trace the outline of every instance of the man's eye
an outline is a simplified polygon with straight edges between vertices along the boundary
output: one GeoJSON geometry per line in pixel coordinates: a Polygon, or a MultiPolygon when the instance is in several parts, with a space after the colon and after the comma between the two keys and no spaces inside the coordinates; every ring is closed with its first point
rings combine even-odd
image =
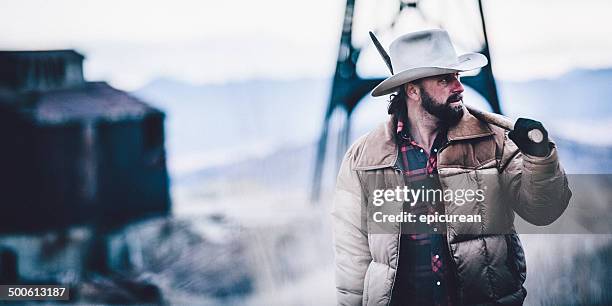
{"type": "Polygon", "coordinates": [[[457,75],[449,75],[440,79],[440,83],[445,85],[451,83],[455,78],[459,79],[459,76],[457,75]]]}

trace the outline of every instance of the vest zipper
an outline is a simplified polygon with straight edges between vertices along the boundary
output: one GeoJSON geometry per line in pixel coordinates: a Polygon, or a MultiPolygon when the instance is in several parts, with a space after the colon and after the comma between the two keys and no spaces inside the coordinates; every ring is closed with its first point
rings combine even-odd
{"type": "MultiPolygon", "coordinates": [[[[401,243],[402,227],[402,223],[404,222],[400,222],[399,229],[399,233],[397,236],[397,242],[396,261],[397,259],[396,268],[396,272],[394,276],[389,297],[389,301],[386,306],[390,306],[391,304],[392,299],[394,291],[394,288],[399,270],[399,265],[400,259],[399,255],[401,243]]],[[[400,175],[401,175],[401,178],[403,182],[404,180],[402,171],[397,165],[397,159],[396,157],[396,161],[393,166],[394,171],[400,175]]],[[[402,212],[403,210],[403,202],[402,204],[402,212]]]]}

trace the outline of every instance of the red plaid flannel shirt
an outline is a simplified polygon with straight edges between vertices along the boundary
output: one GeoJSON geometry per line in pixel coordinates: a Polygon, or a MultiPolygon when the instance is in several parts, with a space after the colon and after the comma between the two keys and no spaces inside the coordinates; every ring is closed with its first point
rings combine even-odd
{"type": "MultiPolygon", "coordinates": [[[[456,304],[456,289],[453,268],[450,261],[444,225],[432,223],[425,230],[421,227],[407,234],[402,235],[400,245],[400,256],[396,281],[392,301],[394,305],[451,305],[456,304]]],[[[406,183],[410,188],[441,188],[437,176],[437,152],[447,143],[446,130],[439,132],[431,151],[427,152],[422,146],[415,142],[407,131],[402,129],[403,125],[398,124],[399,154],[397,167],[403,172],[406,183]]],[[[438,203],[428,203],[420,202],[413,206],[405,205],[403,209],[417,215],[426,214],[444,213],[444,205],[442,201],[438,203]]]]}

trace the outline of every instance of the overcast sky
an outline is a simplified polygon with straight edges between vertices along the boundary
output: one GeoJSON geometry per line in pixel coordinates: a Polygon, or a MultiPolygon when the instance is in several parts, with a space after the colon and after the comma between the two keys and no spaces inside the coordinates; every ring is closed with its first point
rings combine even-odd
{"type": "MultiPolygon", "coordinates": [[[[283,0],[185,1],[117,0],[95,1],[73,0],[3,0],[0,4],[0,49],[43,49],[74,48],[86,55],[85,76],[91,80],[106,80],[118,87],[129,90],[138,88],[158,77],[174,78],[195,83],[219,82],[257,78],[293,79],[304,77],[328,77],[333,73],[345,0],[283,0]]],[[[501,1],[484,0],[484,6],[490,39],[495,76],[503,79],[520,80],[556,76],[574,68],[612,67],[612,42],[608,33],[612,26],[612,1],[507,0],[501,1]]],[[[468,45],[479,29],[473,0],[423,0],[423,6],[438,23],[446,24],[454,31],[453,38],[468,45]]],[[[392,0],[357,0],[357,14],[365,20],[385,20],[385,9],[392,0]]],[[[373,52],[364,52],[364,73],[385,73],[382,63],[373,52]]],[[[357,36],[364,37],[373,24],[356,21],[357,36]]],[[[386,47],[394,35],[401,34],[402,28],[394,32],[380,33],[386,47]]],[[[405,19],[413,21],[418,17],[408,15],[405,19]]]]}

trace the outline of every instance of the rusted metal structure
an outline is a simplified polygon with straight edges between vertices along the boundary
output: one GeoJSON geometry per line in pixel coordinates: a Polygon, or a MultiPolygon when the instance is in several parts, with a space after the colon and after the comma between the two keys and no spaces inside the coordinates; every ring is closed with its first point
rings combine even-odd
{"type": "MultiPolygon", "coordinates": [[[[355,0],[347,0],[343,22],[338,55],[332,86],[329,103],[324,115],[324,120],[318,145],[311,198],[315,203],[318,199],[321,191],[321,183],[329,136],[337,137],[336,160],[333,162],[338,162],[348,147],[350,134],[350,118],[360,101],[379,83],[384,79],[380,78],[369,78],[361,77],[357,71],[357,64],[362,50],[362,46],[353,45],[353,21],[355,13],[355,0]],[[343,109],[346,117],[338,131],[331,131],[330,121],[333,114],[338,108],[343,109]]],[[[481,49],[476,51],[485,55],[489,60],[489,65],[483,67],[477,75],[473,76],[462,77],[462,82],[476,91],[490,104],[492,110],[497,113],[501,112],[495,81],[492,71],[491,59],[482,3],[478,0],[477,2],[483,39],[481,49]]],[[[389,24],[393,27],[398,16],[407,10],[421,10],[418,1],[397,0],[397,11],[394,18],[389,24]]],[[[382,59],[380,64],[384,65],[382,59]]]]}
{"type": "Polygon", "coordinates": [[[0,51],[0,138],[2,145],[0,152],[0,232],[22,232],[64,228],[78,224],[91,224],[104,227],[113,227],[144,216],[166,214],[170,211],[170,202],[164,145],[163,112],[148,105],[125,92],[116,89],[103,82],[86,82],[83,76],[83,56],[72,50],[50,51],[0,51]]]}

